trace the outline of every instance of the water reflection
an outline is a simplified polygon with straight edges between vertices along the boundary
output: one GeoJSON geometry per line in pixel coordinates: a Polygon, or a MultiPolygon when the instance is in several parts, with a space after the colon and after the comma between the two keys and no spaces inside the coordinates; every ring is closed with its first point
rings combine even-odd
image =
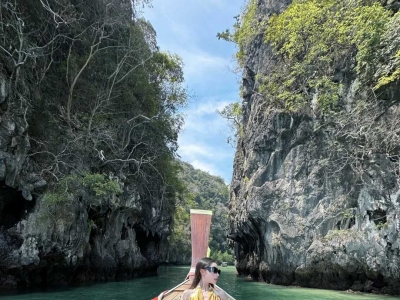
{"type": "MultiPolygon", "coordinates": [[[[0,294],[0,300],[48,300],[53,299],[66,300],[149,300],[157,295],[162,291],[175,286],[181,282],[189,271],[189,267],[160,267],[158,271],[158,276],[134,279],[129,281],[102,283],[75,288],[42,291],[38,291],[30,293],[24,293],[0,294]]],[[[400,298],[387,296],[366,294],[356,295],[344,292],[276,286],[258,282],[254,282],[244,277],[238,276],[234,267],[224,267],[218,283],[221,287],[238,300],[259,300],[263,299],[274,300],[292,299],[301,300],[385,300],[400,298]]]]}

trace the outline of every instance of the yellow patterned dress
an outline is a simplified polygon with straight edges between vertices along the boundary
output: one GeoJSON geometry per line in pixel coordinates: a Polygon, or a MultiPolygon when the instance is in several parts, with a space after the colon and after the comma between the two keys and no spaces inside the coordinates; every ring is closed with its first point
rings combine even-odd
{"type": "MultiPolygon", "coordinates": [[[[204,300],[203,294],[201,288],[199,287],[197,288],[196,288],[195,292],[190,296],[190,300],[204,300]]],[[[208,293],[208,300],[220,300],[220,298],[219,296],[215,294],[213,290],[210,290],[208,293]]]]}

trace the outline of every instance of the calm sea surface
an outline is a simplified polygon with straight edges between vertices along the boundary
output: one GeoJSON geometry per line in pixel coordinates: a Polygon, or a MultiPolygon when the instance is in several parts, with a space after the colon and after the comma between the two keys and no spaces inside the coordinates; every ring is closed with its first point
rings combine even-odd
{"type": "MultiPolygon", "coordinates": [[[[46,300],[51,299],[66,300],[149,300],[157,295],[162,291],[175,286],[179,284],[187,274],[189,267],[159,267],[159,276],[135,279],[130,281],[95,284],[83,287],[52,291],[11,294],[0,294],[0,300],[46,300]]],[[[236,271],[234,267],[224,267],[218,283],[223,289],[238,300],[259,300],[263,299],[272,300],[294,299],[299,300],[361,300],[365,299],[376,300],[389,300],[400,299],[397,297],[365,294],[357,295],[334,291],[298,288],[292,288],[269,285],[264,283],[254,282],[250,280],[236,275],[236,271]]]]}

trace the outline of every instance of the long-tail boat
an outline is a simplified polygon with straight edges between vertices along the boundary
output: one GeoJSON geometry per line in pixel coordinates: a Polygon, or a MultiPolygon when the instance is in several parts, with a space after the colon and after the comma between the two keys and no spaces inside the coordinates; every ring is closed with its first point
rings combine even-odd
{"type": "MultiPolygon", "coordinates": [[[[162,292],[159,296],[152,299],[153,300],[180,300],[184,291],[190,288],[190,286],[195,275],[195,268],[198,261],[200,259],[207,256],[208,247],[210,230],[211,223],[212,211],[206,210],[200,210],[190,209],[191,229],[191,240],[192,252],[191,267],[188,274],[183,282],[169,290],[162,292]]],[[[236,300],[231,296],[225,292],[228,296],[228,300],[236,300]]],[[[215,285],[215,289],[221,289],[221,288],[215,285]]]]}

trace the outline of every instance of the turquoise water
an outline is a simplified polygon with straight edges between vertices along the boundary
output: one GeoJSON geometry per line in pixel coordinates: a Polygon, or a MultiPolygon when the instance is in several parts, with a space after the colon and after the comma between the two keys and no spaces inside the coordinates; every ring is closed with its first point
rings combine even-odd
{"type": "MultiPolygon", "coordinates": [[[[187,274],[189,267],[160,267],[158,276],[134,279],[129,281],[104,283],[69,289],[41,292],[6,294],[0,294],[0,300],[47,300],[52,299],[65,300],[149,300],[157,295],[162,291],[175,286],[180,283],[187,274]]],[[[380,295],[363,294],[359,295],[349,294],[345,292],[298,288],[292,288],[270,285],[263,283],[255,282],[237,275],[234,267],[224,267],[218,283],[223,289],[238,300],[259,300],[263,299],[274,300],[292,299],[301,300],[376,300],[400,299],[399,298],[380,295]]]]}

